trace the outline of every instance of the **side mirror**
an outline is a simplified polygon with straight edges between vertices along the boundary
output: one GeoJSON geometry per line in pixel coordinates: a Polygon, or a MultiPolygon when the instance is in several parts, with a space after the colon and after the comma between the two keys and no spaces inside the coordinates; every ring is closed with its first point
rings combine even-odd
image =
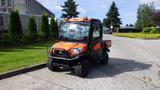
{"type": "Polygon", "coordinates": [[[52,45],[48,45],[47,48],[47,55],[49,55],[51,51],[52,47],[52,45]]]}

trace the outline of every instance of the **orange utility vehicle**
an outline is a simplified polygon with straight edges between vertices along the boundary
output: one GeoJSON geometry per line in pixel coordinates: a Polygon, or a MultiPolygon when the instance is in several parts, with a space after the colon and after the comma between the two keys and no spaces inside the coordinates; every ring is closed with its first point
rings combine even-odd
{"type": "Polygon", "coordinates": [[[80,77],[85,77],[88,75],[89,71],[89,67],[91,63],[96,63],[98,62],[104,65],[108,64],[109,57],[108,52],[110,51],[109,48],[111,45],[111,40],[103,40],[103,34],[101,21],[97,19],[83,18],[67,18],[61,23],[60,28],[58,40],[49,50],[48,48],[48,55],[49,57],[47,65],[49,69],[53,71],[57,71],[61,69],[61,67],[70,69],[72,71],[71,72],[80,77]]]}

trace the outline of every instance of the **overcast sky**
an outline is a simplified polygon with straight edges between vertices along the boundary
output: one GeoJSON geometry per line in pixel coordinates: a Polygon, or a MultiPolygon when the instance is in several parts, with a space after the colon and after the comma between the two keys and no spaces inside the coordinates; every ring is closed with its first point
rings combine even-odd
{"type": "MultiPolygon", "coordinates": [[[[78,5],[79,3],[78,10],[80,13],[79,17],[83,17],[86,16],[96,18],[103,20],[103,19],[105,16],[112,2],[115,1],[117,5],[117,6],[119,9],[120,15],[121,20],[122,18],[123,25],[129,24],[133,24],[135,23],[137,14],[136,15],[137,9],[139,4],[145,3],[149,3],[153,1],[155,2],[155,5],[156,9],[160,9],[160,0],[75,0],[78,5]]],[[[41,3],[47,8],[55,14],[56,18],[60,18],[62,11],[61,13],[61,9],[60,5],[64,5],[63,4],[65,0],[37,0],[41,3]]]]}

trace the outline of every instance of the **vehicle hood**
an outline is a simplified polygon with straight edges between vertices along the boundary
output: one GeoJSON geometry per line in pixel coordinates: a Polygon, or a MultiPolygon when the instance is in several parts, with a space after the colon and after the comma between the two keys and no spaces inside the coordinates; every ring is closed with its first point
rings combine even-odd
{"type": "Polygon", "coordinates": [[[68,51],[74,48],[79,48],[83,50],[81,51],[86,51],[87,49],[87,44],[78,43],[68,42],[58,42],[52,46],[54,47],[52,48],[59,49],[63,49],[67,51],[68,51]]]}

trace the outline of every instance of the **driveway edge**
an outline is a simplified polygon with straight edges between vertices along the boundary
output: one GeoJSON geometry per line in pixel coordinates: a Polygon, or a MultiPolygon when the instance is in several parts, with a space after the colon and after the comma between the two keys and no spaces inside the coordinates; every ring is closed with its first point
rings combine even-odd
{"type": "Polygon", "coordinates": [[[22,74],[33,71],[44,68],[45,66],[46,68],[46,63],[42,63],[42,64],[35,65],[30,67],[17,70],[5,73],[4,74],[0,74],[0,80],[11,77],[22,74]]]}

